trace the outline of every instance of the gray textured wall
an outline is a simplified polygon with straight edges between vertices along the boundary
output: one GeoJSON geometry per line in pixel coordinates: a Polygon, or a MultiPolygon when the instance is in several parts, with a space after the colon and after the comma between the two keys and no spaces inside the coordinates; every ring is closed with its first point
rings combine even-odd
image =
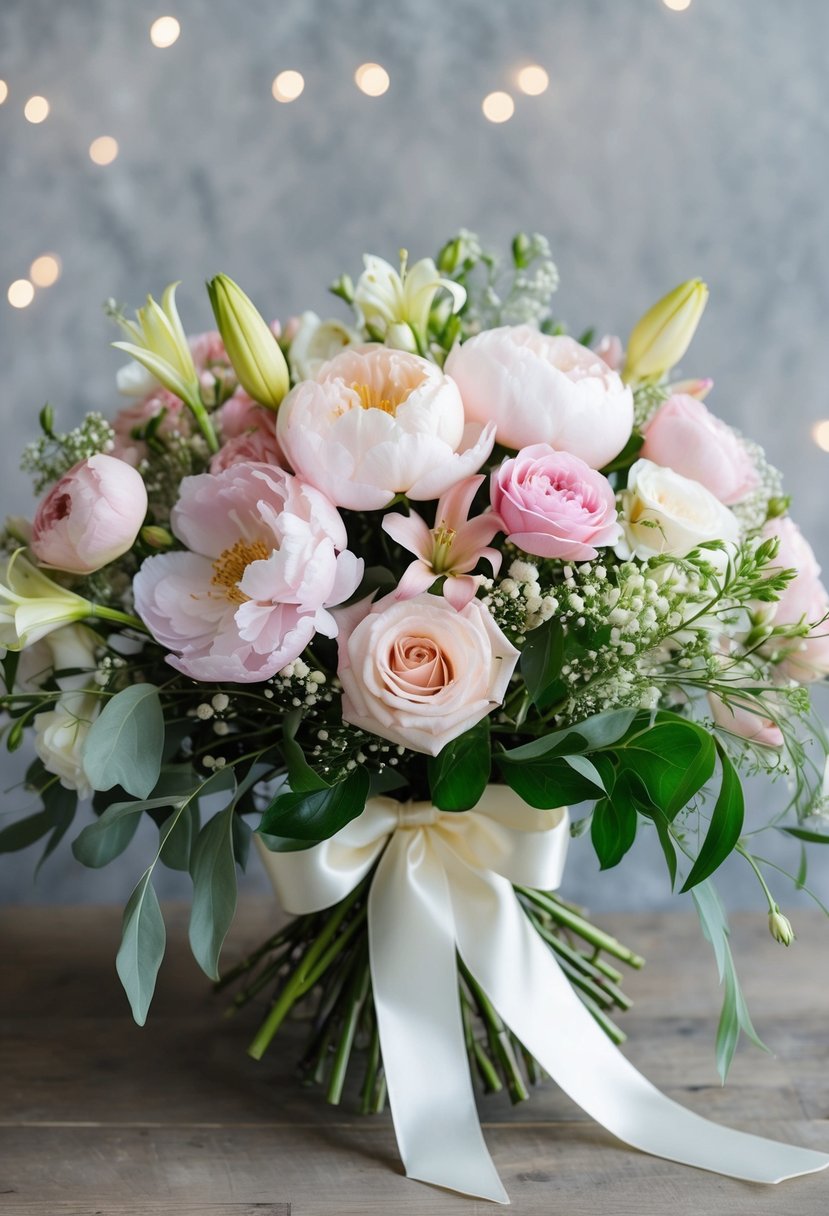
{"type": "MultiPolygon", "coordinates": [[[[823,527],[828,457],[811,444],[810,425],[829,413],[825,371],[829,292],[826,190],[829,185],[829,6],[822,0],[694,0],[688,12],[672,13],[658,0],[462,0],[244,1],[170,0],[183,32],[174,48],[156,50],[146,32],[163,7],[138,0],[1,0],[0,75],[11,91],[0,111],[0,350],[4,461],[0,509],[19,511],[30,504],[28,484],[16,468],[17,451],[34,429],[34,413],[48,398],[68,424],[89,407],[112,409],[117,356],[100,305],[109,295],[133,304],[178,278],[183,316],[195,330],[209,324],[202,280],[222,269],[240,280],[265,311],[283,317],[308,306],[327,310],[325,286],[340,270],[356,271],[366,248],[392,257],[402,243],[420,257],[462,224],[503,243],[519,227],[549,233],[563,276],[558,309],[574,325],[624,331],[658,294],[693,273],[709,280],[712,298],[686,370],[716,378],[713,407],[771,449],[797,495],[797,514],[829,565],[829,540],[823,527]],[[519,98],[514,119],[499,127],[483,121],[479,102],[491,89],[511,88],[515,68],[528,60],[546,65],[552,85],[540,98],[519,98]],[[63,277],[23,312],[5,305],[5,287],[47,249],[61,255],[63,277]],[[352,72],[364,60],[379,60],[392,75],[389,93],[374,101],[356,91],[352,72]],[[296,103],[280,106],[269,96],[272,77],[285,66],[303,71],[307,89],[296,103]],[[107,169],[91,165],[87,145],[101,133],[117,137],[121,155],[107,169]],[[23,120],[22,103],[34,92],[48,96],[52,115],[39,127],[23,120]]],[[[0,901],[121,899],[143,866],[139,842],[107,873],[84,872],[66,857],[49,862],[32,892],[29,854],[0,860],[0,901]]],[[[645,843],[620,870],[596,883],[588,845],[575,845],[568,892],[596,906],[642,906],[667,898],[661,862],[645,843]]],[[[751,882],[736,868],[727,886],[735,902],[755,899],[751,882]]],[[[4,760],[5,788],[17,770],[4,760]]]]}

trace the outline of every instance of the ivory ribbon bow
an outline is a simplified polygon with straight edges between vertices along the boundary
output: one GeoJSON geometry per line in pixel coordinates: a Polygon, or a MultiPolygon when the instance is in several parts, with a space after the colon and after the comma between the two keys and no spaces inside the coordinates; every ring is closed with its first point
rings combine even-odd
{"type": "Polygon", "coordinates": [[[691,1112],[662,1094],[627,1061],[592,1019],[516,899],[512,883],[550,891],[560,883],[569,838],[567,810],[537,812],[506,787],[490,786],[472,812],[444,814],[427,803],[401,804],[385,797],[369,801],[363,814],[330,839],[306,851],[277,854],[262,850],[276,892],[286,910],[299,914],[319,911],[345,898],[380,859],[368,896],[368,925],[372,984],[391,1110],[400,1152],[409,1177],[502,1203],[510,1202],[486,1147],[477,1115],[459,1004],[456,950],[509,1027],[562,1089],[593,1118],[626,1143],[658,1156],[750,1181],[770,1183],[829,1167],[829,1156],[719,1126],[691,1112]]]}

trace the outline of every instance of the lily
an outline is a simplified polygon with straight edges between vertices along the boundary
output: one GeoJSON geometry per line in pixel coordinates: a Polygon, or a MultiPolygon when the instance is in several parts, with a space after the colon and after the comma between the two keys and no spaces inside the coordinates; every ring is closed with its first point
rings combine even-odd
{"type": "Polygon", "coordinates": [[[400,272],[383,259],[374,255],[364,255],[364,270],[357,283],[353,301],[360,323],[381,340],[402,349],[411,349],[412,339],[421,354],[425,348],[430,314],[435,296],[442,288],[451,296],[451,313],[457,313],[466,302],[466,291],[460,284],[442,276],[431,258],[422,259],[409,268],[407,251],[401,250],[400,272]]]}
{"type": "Polygon", "coordinates": [[[414,512],[407,516],[396,513],[386,515],[382,522],[383,529],[403,547],[416,555],[416,560],[407,567],[393,596],[398,600],[408,599],[427,591],[438,578],[444,577],[443,595],[460,612],[475,596],[482,577],[469,574],[481,558],[489,562],[495,576],[501,567],[501,554],[488,544],[503,526],[497,514],[491,510],[470,520],[469,513],[476,491],[485,479],[483,475],[474,475],[456,484],[439,499],[434,527],[430,529],[424,520],[414,512]]]}

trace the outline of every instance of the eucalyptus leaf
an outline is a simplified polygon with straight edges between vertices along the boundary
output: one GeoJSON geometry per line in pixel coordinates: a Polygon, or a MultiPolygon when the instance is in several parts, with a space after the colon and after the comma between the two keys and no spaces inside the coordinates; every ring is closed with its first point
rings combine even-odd
{"type": "Polygon", "coordinates": [[[126,849],[136,832],[141,815],[146,811],[173,806],[173,797],[160,796],[159,798],[112,803],[96,821],[84,828],[72,844],[72,852],[78,861],[91,868],[99,868],[108,864],[126,849]]]}
{"type": "Polygon", "coordinates": [[[151,881],[153,866],[147,869],[134,890],[124,911],[121,943],[116,960],[117,971],[130,1003],[134,1019],[138,1025],[144,1025],[155,988],[157,976],[166,947],[166,933],[159,903],[151,881]]]}
{"type": "Polygon", "coordinates": [[[52,831],[35,869],[35,875],[38,875],[43,864],[59,845],[74,821],[78,803],[77,791],[67,789],[56,781],[49,785],[42,793],[44,808],[52,819],[52,831]]]}
{"type": "Polygon", "coordinates": [[[86,740],[83,757],[84,769],[94,790],[107,790],[118,783],[135,798],[148,798],[159,779],[164,747],[164,720],[158,690],[153,684],[136,684],[122,690],[109,701],[91,727],[86,740]]]}
{"type": "Polygon", "coordinates": [[[180,815],[174,811],[175,821],[168,834],[164,832],[164,825],[160,828],[165,839],[160,852],[160,860],[167,868],[185,872],[189,871],[193,846],[200,829],[200,818],[198,801],[194,799],[180,815]]]}
{"type": "Polygon", "coordinates": [[[194,888],[189,930],[189,940],[194,957],[208,977],[215,980],[219,979],[218,962],[222,946],[236,910],[237,896],[236,865],[234,850],[233,825],[236,810],[233,803],[209,820],[201,830],[194,848],[191,870],[194,888]]]}
{"type": "Polygon", "coordinates": [[[53,824],[52,818],[44,809],[30,816],[12,823],[0,830],[0,853],[20,851],[36,842],[52,830],[53,824]]]}

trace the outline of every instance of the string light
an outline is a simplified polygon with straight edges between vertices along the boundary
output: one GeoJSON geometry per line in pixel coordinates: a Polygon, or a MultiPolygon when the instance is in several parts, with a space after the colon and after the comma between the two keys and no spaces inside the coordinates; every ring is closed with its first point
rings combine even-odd
{"type": "Polygon", "coordinates": [[[507,121],[514,115],[514,102],[511,96],[505,92],[496,91],[487,95],[482,102],[482,110],[487,120],[493,123],[502,123],[507,121]]]}
{"type": "Polygon", "coordinates": [[[538,96],[545,92],[549,84],[549,77],[547,71],[539,65],[527,65],[518,72],[517,83],[522,92],[530,96],[538,96]]]}
{"type": "Polygon", "coordinates": [[[26,101],[24,109],[24,116],[31,124],[40,124],[46,119],[50,111],[49,103],[46,98],[36,95],[26,101]]]}
{"type": "Polygon", "coordinates": [[[378,97],[382,95],[389,89],[390,79],[388,72],[380,64],[368,62],[363,64],[356,69],[354,77],[357,87],[366,95],[372,97],[378,97]]]}
{"type": "Polygon", "coordinates": [[[181,29],[179,21],[174,16],[162,16],[153,21],[150,28],[150,38],[154,46],[160,49],[165,49],[173,45],[179,38],[181,29]]]}
{"type": "Polygon", "coordinates": [[[669,10],[679,12],[687,10],[690,6],[692,0],[663,0],[664,4],[669,10]]]}
{"type": "Polygon", "coordinates": [[[52,286],[60,278],[61,268],[60,259],[54,254],[42,254],[34,260],[30,268],[30,276],[33,283],[38,287],[44,288],[52,286]]]}
{"type": "Polygon", "coordinates": [[[32,301],[35,293],[32,283],[26,279],[17,279],[9,287],[7,293],[7,298],[10,305],[15,308],[20,309],[26,308],[32,301]]]}
{"type": "Polygon", "coordinates": [[[100,136],[93,140],[89,148],[90,159],[97,165],[104,166],[111,164],[117,157],[119,149],[117,140],[110,136],[100,136]]]}
{"type": "Polygon", "coordinates": [[[824,451],[829,452],[829,419],[824,419],[815,423],[812,429],[812,437],[816,445],[824,451]]]}
{"type": "Polygon", "coordinates": [[[0,105],[2,105],[6,100],[8,96],[8,86],[4,80],[0,79],[0,105]]]}
{"type": "Polygon", "coordinates": [[[272,93],[275,100],[282,103],[288,103],[297,99],[303,92],[305,84],[302,74],[295,70],[289,69],[281,72],[274,78],[272,86],[272,93]]]}

